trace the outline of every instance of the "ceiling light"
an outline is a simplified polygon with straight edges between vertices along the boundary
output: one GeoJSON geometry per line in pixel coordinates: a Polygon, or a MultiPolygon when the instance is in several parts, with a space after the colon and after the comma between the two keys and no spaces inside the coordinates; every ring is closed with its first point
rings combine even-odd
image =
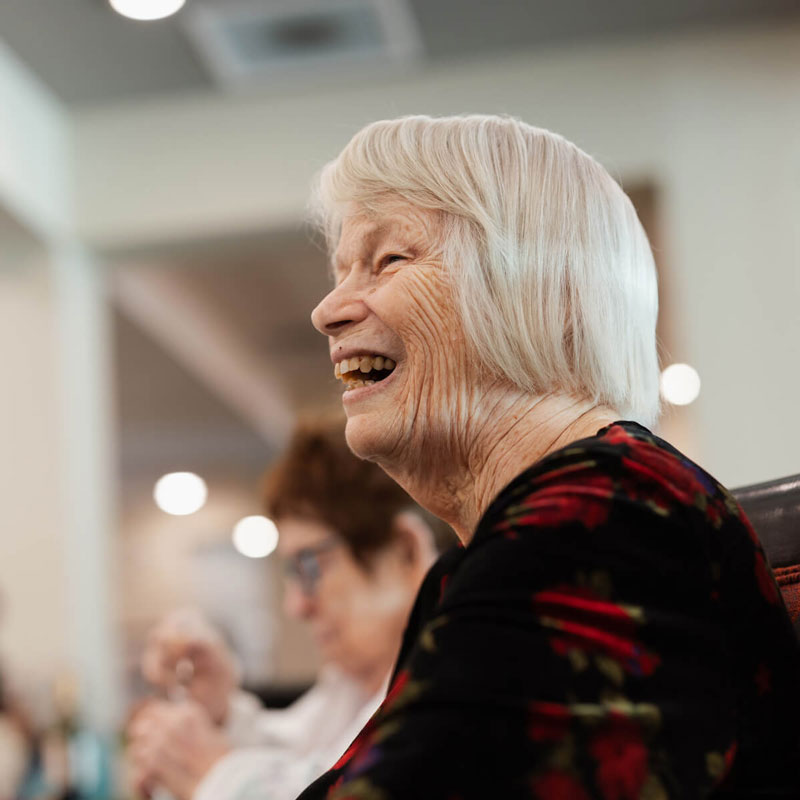
{"type": "Polygon", "coordinates": [[[701,383],[700,378],[696,370],[688,364],[679,363],[671,365],[662,371],[660,382],[661,396],[668,402],[675,405],[689,405],[699,396],[701,383]]]}
{"type": "Polygon", "coordinates": [[[159,508],[165,512],[174,515],[186,515],[194,513],[204,505],[207,497],[207,487],[202,478],[192,472],[177,472],[164,475],[157,482],[154,489],[154,499],[159,508]]]}
{"type": "Polygon", "coordinates": [[[109,0],[111,7],[120,14],[126,17],[137,20],[154,20],[166,18],[174,14],[184,6],[186,0],[109,0]]]}
{"type": "Polygon", "coordinates": [[[250,558],[262,558],[271,554],[276,548],[279,537],[277,527],[273,521],[263,516],[249,516],[240,520],[235,526],[233,532],[233,543],[239,553],[250,558]]]}

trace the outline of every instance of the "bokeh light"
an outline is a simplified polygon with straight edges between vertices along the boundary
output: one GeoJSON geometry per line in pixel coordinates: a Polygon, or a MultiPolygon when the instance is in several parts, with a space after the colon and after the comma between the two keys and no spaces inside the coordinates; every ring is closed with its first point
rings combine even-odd
{"type": "Polygon", "coordinates": [[[661,394],[664,400],[674,405],[687,405],[695,401],[700,392],[701,384],[699,375],[695,369],[688,364],[678,363],[669,366],[662,371],[660,383],[661,394]]]}
{"type": "Polygon", "coordinates": [[[159,508],[165,512],[174,515],[188,515],[194,513],[204,506],[207,498],[207,487],[205,481],[199,476],[190,472],[176,472],[164,475],[157,482],[154,489],[154,499],[159,508]]]}
{"type": "Polygon", "coordinates": [[[277,528],[274,522],[266,517],[255,515],[243,518],[234,526],[233,535],[233,543],[238,552],[250,558],[262,558],[271,554],[276,548],[279,536],[277,528]]]}

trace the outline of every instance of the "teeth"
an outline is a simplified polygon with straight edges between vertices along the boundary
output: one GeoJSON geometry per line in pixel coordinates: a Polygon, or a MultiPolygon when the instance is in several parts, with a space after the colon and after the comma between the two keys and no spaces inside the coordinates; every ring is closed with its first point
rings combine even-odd
{"type": "Polygon", "coordinates": [[[354,372],[364,376],[373,370],[392,370],[397,365],[392,359],[379,356],[359,356],[345,359],[334,365],[334,373],[336,378],[344,381],[349,389],[364,385],[373,385],[376,381],[369,381],[354,377],[345,377],[354,372]]]}

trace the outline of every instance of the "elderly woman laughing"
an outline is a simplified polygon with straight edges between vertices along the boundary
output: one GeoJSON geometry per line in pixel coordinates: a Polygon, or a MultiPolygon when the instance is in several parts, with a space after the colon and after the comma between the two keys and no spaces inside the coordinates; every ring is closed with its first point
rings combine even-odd
{"type": "Polygon", "coordinates": [[[331,771],[301,796],[393,800],[420,798],[552,798],[620,800],[746,796],[799,797],[800,658],[788,617],[755,534],[731,495],[710,475],[647,429],[657,417],[656,276],[648,241],[627,197],[601,166],[569,141],[507,117],[412,118],[372,123],[321,174],[317,196],[331,252],[335,287],[313,312],[313,323],[328,339],[336,376],[343,381],[348,443],[357,455],[377,462],[421,504],[453,525],[464,545],[440,559],[425,581],[409,623],[390,690],[380,709],[331,771]]]}

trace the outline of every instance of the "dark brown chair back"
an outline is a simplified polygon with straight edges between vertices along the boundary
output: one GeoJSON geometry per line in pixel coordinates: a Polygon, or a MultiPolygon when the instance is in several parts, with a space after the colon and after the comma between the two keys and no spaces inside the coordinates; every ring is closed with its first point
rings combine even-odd
{"type": "Polygon", "coordinates": [[[785,478],[735,489],[733,493],[752,523],[761,540],[799,638],[800,636],[800,474],[785,478]]]}

